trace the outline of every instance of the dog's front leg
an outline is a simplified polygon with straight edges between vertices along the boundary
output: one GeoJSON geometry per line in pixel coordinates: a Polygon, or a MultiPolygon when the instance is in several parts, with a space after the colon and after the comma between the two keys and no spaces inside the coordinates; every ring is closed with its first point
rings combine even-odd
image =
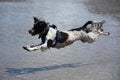
{"type": "Polygon", "coordinates": [[[47,44],[44,43],[44,44],[36,46],[23,46],[24,49],[28,51],[33,51],[37,50],[46,51],[44,50],[48,49],[47,44]]]}
{"type": "Polygon", "coordinates": [[[42,51],[44,51],[48,49],[46,42],[45,44],[42,45],[38,48],[42,51]]]}
{"type": "Polygon", "coordinates": [[[24,49],[28,51],[35,51],[37,48],[37,46],[23,46],[23,50],[24,49]]]}

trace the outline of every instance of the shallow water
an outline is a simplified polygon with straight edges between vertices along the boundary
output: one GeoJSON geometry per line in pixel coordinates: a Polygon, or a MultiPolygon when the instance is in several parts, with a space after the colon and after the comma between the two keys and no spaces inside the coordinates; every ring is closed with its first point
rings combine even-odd
{"type": "Polygon", "coordinates": [[[119,40],[120,42],[120,22],[115,18],[110,15],[102,14],[89,13],[88,8],[84,3],[84,0],[59,0],[61,1],[54,0],[48,1],[50,0],[33,0],[35,1],[15,2],[0,2],[0,64],[0,80],[120,80],[120,45],[119,40]],[[105,32],[106,30],[112,34],[109,36],[100,36],[100,37],[96,42],[92,44],[84,43],[78,41],[71,45],[62,49],[52,49],[48,50],[45,52],[38,51],[32,52],[28,52],[22,49],[22,45],[37,44],[41,42],[37,38],[38,36],[34,37],[30,36],[27,31],[31,28],[33,24],[33,20],[32,17],[34,16],[41,17],[43,18],[51,24],[55,24],[60,30],[68,30],[72,28],[78,27],[83,25],[86,21],[91,20],[99,20],[103,19],[107,21],[104,25],[105,32]]]}

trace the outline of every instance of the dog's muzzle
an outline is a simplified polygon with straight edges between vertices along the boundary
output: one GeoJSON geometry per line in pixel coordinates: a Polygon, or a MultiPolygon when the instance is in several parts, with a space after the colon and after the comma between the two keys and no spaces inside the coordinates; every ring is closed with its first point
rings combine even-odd
{"type": "Polygon", "coordinates": [[[35,31],[32,29],[28,31],[33,37],[35,35],[35,31]]]}

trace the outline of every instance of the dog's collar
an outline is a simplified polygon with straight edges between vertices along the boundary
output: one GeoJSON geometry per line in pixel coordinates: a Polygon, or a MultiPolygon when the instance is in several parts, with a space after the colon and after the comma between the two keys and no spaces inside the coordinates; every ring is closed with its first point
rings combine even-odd
{"type": "Polygon", "coordinates": [[[59,44],[60,37],[60,33],[58,29],[56,33],[55,41],[53,45],[50,47],[53,47],[57,45],[58,42],[59,44]]]}
{"type": "MultiPolygon", "coordinates": [[[[55,41],[51,47],[52,47],[56,46],[60,39],[60,31],[58,30],[57,29],[56,34],[55,41]]],[[[51,26],[52,25],[48,24],[45,30],[40,34],[39,35],[38,39],[39,38],[44,34],[45,36],[48,32],[51,26]]]]}
{"type": "MultiPolygon", "coordinates": [[[[55,40],[54,44],[50,47],[52,47],[56,46],[60,39],[60,34],[59,30],[57,30],[55,40]]],[[[45,32],[48,32],[51,26],[52,25],[48,24],[45,32]]]]}

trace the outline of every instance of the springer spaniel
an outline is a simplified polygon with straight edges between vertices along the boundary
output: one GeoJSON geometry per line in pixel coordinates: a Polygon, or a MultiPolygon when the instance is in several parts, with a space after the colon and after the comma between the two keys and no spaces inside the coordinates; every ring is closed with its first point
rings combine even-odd
{"type": "Polygon", "coordinates": [[[28,51],[32,51],[39,50],[44,51],[50,48],[62,48],[66,46],[71,44],[76,41],[79,40],[85,43],[85,42],[92,43],[96,41],[96,40],[99,36],[100,35],[108,35],[111,33],[107,32],[103,32],[102,26],[105,22],[104,20],[98,21],[89,21],[85,23],[82,27],[77,28],[65,31],[61,31],[56,29],[58,28],[54,25],[51,25],[45,21],[37,18],[38,17],[34,17],[34,24],[33,28],[28,31],[32,36],[39,35],[38,39],[39,38],[41,38],[41,44],[37,45],[27,46],[23,46],[24,49],[28,51]]]}

